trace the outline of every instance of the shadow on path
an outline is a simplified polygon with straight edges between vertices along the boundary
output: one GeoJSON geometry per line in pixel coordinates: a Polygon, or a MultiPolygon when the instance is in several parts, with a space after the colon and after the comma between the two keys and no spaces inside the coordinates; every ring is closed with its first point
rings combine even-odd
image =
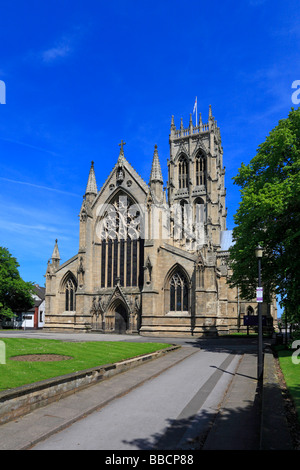
{"type": "Polygon", "coordinates": [[[162,433],[155,433],[151,437],[146,439],[138,438],[130,441],[124,440],[127,445],[131,445],[141,450],[258,450],[260,446],[261,396],[259,387],[257,387],[255,402],[245,402],[245,406],[241,407],[232,408],[231,403],[218,411],[201,410],[198,414],[185,419],[175,419],[166,421],[166,427],[162,433]]]}

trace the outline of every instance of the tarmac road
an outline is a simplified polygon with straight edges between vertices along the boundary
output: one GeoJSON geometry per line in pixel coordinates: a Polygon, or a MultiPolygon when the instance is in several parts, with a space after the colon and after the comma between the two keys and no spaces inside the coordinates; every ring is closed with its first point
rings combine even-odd
{"type": "Polygon", "coordinates": [[[215,352],[196,349],[192,355],[125,395],[111,402],[99,410],[76,422],[66,429],[53,435],[33,447],[34,450],[115,450],[166,449],[171,448],[184,449],[186,445],[190,445],[191,439],[205,433],[231,380],[241,358],[240,354],[232,354],[225,352],[215,352]]]}

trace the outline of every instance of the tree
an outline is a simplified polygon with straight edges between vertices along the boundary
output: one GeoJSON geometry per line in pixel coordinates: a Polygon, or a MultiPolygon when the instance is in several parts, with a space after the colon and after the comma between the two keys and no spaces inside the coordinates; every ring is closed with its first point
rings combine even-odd
{"type": "Polygon", "coordinates": [[[265,251],[262,261],[262,280],[264,287],[264,301],[270,301],[273,293],[279,294],[290,321],[300,321],[300,291],[298,282],[300,269],[300,150],[300,108],[296,110],[292,109],[287,118],[279,121],[278,125],[271,131],[265,142],[258,147],[257,154],[248,165],[242,164],[238,174],[234,179],[234,183],[241,187],[241,201],[238,209],[234,217],[236,226],[233,231],[233,238],[235,243],[230,250],[231,265],[233,273],[229,282],[231,286],[239,286],[241,290],[241,295],[246,299],[254,298],[257,284],[257,261],[255,257],[255,247],[260,243],[265,251]]]}
{"type": "Polygon", "coordinates": [[[0,318],[12,318],[17,313],[30,309],[34,304],[32,295],[33,293],[33,284],[29,282],[25,282],[20,276],[18,269],[19,265],[16,259],[9,252],[7,248],[0,247],[0,318]]]}

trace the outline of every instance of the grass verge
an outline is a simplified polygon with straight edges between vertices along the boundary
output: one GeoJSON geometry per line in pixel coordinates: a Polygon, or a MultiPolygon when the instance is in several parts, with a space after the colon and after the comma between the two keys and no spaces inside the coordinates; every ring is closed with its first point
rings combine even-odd
{"type": "Polygon", "coordinates": [[[294,357],[299,364],[293,362],[293,354],[295,352],[291,349],[286,349],[285,346],[278,346],[274,349],[276,349],[281,370],[285,379],[286,385],[294,403],[297,413],[299,423],[300,421],[300,366],[299,355],[294,357]]]}
{"type": "Polygon", "coordinates": [[[5,344],[5,364],[0,364],[0,391],[5,390],[70,373],[106,364],[113,363],[145,354],[146,354],[169,347],[171,345],[164,343],[141,343],[119,342],[66,342],[58,340],[29,339],[19,338],[0,338],[5,344]],[[72,359],[59,361],[35,362],[28,362],[12,360],[12,356],[24,355],[29,354],[56,354],[68,356],[72,356],[72,359]]]}

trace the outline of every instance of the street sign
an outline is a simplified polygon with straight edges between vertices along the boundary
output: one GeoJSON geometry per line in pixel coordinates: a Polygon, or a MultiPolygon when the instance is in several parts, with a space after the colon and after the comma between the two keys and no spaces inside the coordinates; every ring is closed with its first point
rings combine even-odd
{"type": "MultiPolygon", "coordinates": [[[[245,315],[243,321],[244,319],[244,326],[258,326],[258,315],[245,315]]],[[[266,316],[263,315],[262,318],[262,325],[265,326],[267,325],[266,316]]]]}
{"type": "Polygon", "coordinates": [[[262,287],[258,287],[256,290],[257,302],[263,302],[263,289],[262,287]]]}

